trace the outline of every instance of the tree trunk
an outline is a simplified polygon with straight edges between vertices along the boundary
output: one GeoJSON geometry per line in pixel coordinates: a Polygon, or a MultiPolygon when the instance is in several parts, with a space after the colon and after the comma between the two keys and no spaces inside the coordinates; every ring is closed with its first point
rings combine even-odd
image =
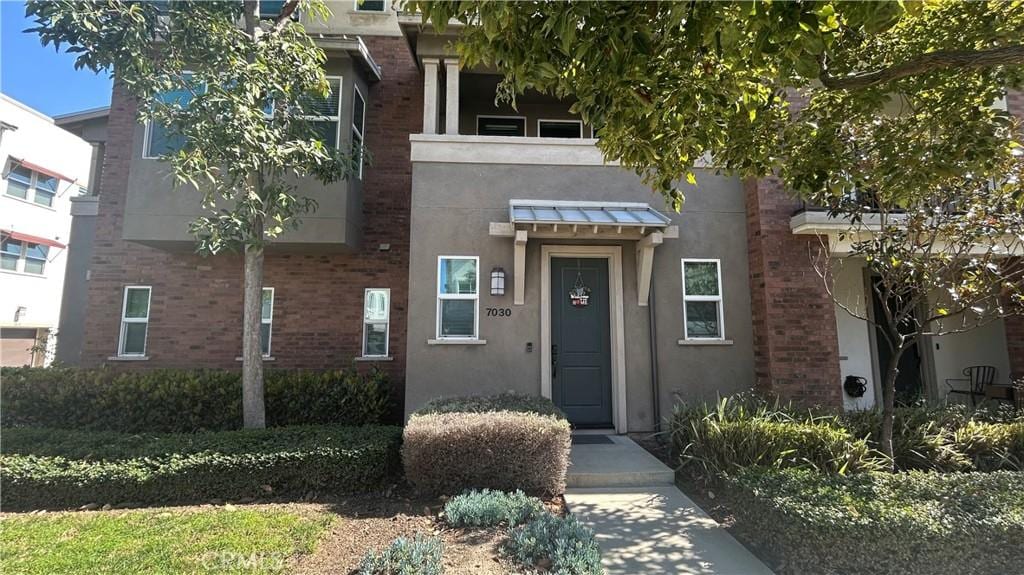
{"type": "Polygon", "coordinates": [[[880,450],[889,458],[889,471],[895,471],[893,445],[894,412],[895,404],[895,385],[899,372],[899,362],[906,349],[906,345],[901,345],[893,351],[882,388],[882,397],[883,401],[882,412],[882,419],[879,440],[880,450]]]}
{"type": "MultiPolygon", "coordinates": [[[[247,245],[245,249],[244,262],[244,295],[242,373],[243,393],[243,423],[245,428],[266,428],[265,417],[262,350],[260,329],[261,325],[263,266],[264,260],[264,251],[262,245],[247,245]]],[[[257,225],[259,237],[262,237],[262,220],[257,225]]]]}

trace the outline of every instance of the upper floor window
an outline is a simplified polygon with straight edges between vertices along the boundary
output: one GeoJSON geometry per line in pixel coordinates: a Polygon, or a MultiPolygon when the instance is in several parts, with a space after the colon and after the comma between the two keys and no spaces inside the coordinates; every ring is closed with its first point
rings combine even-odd
{"type": "Polygon", "coordinates": [[[442,339],[477,339],[479,293],[478,288],[478,257],[464,257],[442,256],[439,258],[437,314],[437,338],[442,339]]]}
{"type": "MultiPolygon", "coordinates": [[[[171,154],[181,149],[185,143],[185,137],[166,126],[151,120],[146,125],[144,148],[144,158],[157,158],[164,155],[171,154]]],[[[197,85],[161,92],[155,98],[163,105],[186,108],[193,97],[193,93],[200,94],[205,92],[205,85],[197,85]]],[[[184,76],[187,81],[191,80],[191,74],[186,72],[184,76]]]]}
{"type": "Polygon", "coordinates": [[[355,10],[363,12],[384,12],[386,7],[385,4],[385,0],[355,0],[355,10]]]}
{"type": "Polygon", "coordinates": [[[477,116],[477,134],[488,136],[526,136],[526,118],[513,116],[477,116]]]}
{"type": "Polygon", "coordinates": [[[49,246],[13,239],[8,237],[0,241],[0,269],[36,275],[43,275],[48,258],[49,246]]]}
{"type": "Polygon", "coordinates": [[[351,136],[352,142],[353,152],[358,163],[358,168],[357,177],[361,179],[363,170],[363,149],[365,118],[365,102],[359,90],[354,85],[353,90],[353,103],[352,132],[351,136]]]}
{"type": "Polygon", "coordinates": [[[337,76],[328,76],[329,92],[326,98],[312,98],[305,104],[309,113],[305,118],[311,122],[315,131],[319,136],[325,147],[337,147],[340,136],[341,98],[341,92],[342,78],[337,76]]]}
{"type": "Polygon", "coordinates": [[[544,138],[583,138],[583,125],[581,121],[577,120],[538,120],[538,136],[544,138]]]}
{"type": "Polygon", "coordinates": [[[33,202],[46,207],[52,207],[56,196],[59,182],[58,178],[29,169],[13,163],[7,172],[5,194],[20,199],[33,202]]]}
{"type": "Polygon", "coordinates": [[[682,259],[682,274],[684,314],[684,339],[724,339],[723,315],[724,313],[720,269],[720,261],[716,259],[682,259]]]}

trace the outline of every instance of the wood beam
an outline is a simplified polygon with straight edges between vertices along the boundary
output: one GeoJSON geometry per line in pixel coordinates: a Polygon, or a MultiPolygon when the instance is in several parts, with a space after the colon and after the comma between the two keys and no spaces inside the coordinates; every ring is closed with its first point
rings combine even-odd
{"type": "Polygon", "coordinates": [[[649,297],[653,265],[654,248],[663,243],[663,234],[660,232],[653,232],[653,233],[641,239],[637,244],[637,272],[638,306],[647,306],[649,302],[649,297]]]}
{"type": "Polygon", "coordinates": [[[528,236],[527,230],[519,230],[515,232],[514,251],[514,268],[513,272],[514,298],[513,305],[524,305],[525,301],[525,278],[526,256],[526,247],[528,236]]]}

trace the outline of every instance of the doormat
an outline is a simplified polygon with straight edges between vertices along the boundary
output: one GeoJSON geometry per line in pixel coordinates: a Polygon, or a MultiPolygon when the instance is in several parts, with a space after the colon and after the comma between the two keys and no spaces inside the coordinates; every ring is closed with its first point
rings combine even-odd
{"type": "Polygon", "coordinates": [[[613,441],[606,435],[572,435],[572,445],[583,445],[606,444],[613,444],[613,441]]]}

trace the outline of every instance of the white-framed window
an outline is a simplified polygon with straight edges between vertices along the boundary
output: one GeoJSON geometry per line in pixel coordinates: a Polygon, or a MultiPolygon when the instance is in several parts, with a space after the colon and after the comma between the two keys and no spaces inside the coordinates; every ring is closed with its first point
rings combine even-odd
{"type": "Polygon", "coordinates": [[[724,340],[724,315],[720,259],[689,259],[683,258],[682,263],[682,274],[684,325],[684,339],[697,340],[703,339],[716,340],[724,340]]]}
{"type": "Polygon", "coordinates": [[[260,336],[261,342],[261,355],[268,358],[271,354],[272,330],[274,301],[274,288],[270,287],[264,287],[262,291],[260,336]]]}
{"type": "Polygon", "coordinates": [[[362,357],[387,357],[389,353],[390,288],[367,288],[364,293],[364,311],[362,357]]]}
{"type": "Polygon", "coordinates": [[[365,100],[357,87],[353,84],[353,104],[352,127],[351,139],[353,152],[358,163],[358,168],[357,177],[361,180],[363,173],[363,150],[365,119],[365,100]]]}
{"type": "Polygon", "coordinates": [[[49,246],[6,237],[0,241],[0,269],[35,275],[43,276],[48,258],[49,246]]]}
{"type": "MultiPolygon", "coordinates": [[[[185,137],[180,134],[173,133],[170,128],[152,120],[146,122],[144,134],[143,153],[143,159],[157,159],[164,155],[171,154],[181,149],[185,143],[185,137]]],[[[191,88],[184,86],[180,88],[159,93],[156,98],[162,105],[187,107],[193,96],[193,92],[200,94],[204,93],[206,89],[206,84],[201,84],[191,88]]],[[[185,71],[183,75],[186,81],[190,81],[193,73],[185,71]]]]}
{"type": "Polygon", "coordinates": [[[326,98],[311,98],[306,104],[309,114],[303,117],[310,121],[314,129],[326,147],[336,148],[340,139],[341,119],[341,89],[343,82],[342,76],[327,76],[330,91],[326,98]]]}
{"type": "Polygon", "coordinates": [[[54,201],[58,191],[59,179],[53,176],[32,170],[12,161],[9,166],[5,177],[6,181],[5,194],[9,196],[47,207],[53,207],[54,201]]]}
{"type": "Polygon", "coordinates": [[[479,267],[479,256],[438,256],[437,323],[437,339],[478,339],[479,267]]]}
{"type": "Polygon", "coordinates": [[[354,0],[355,10],[361,12],[384,12],[386,8],[386,0],[354,0]]]}
{"type": "Polygon", "coordinates": [[[547,138],[574,138],[579,139],[583,137],[583,123],[579,120],[550,120],[538,119],[537,133],[538,137],[547,138]]]}
{"type": "Polygon", "coordinates": [[[515,136],[522,137],[526,135],[526,116],[507,116],[477,115],[477,135],[492,136],[515,136]]]}
{"type": "Polygon", "coordinates": [[[147,340],[150,310],[151,286],[125,286],[124,291],[118,352],[118,356],[145,356],[147,340]]]}

